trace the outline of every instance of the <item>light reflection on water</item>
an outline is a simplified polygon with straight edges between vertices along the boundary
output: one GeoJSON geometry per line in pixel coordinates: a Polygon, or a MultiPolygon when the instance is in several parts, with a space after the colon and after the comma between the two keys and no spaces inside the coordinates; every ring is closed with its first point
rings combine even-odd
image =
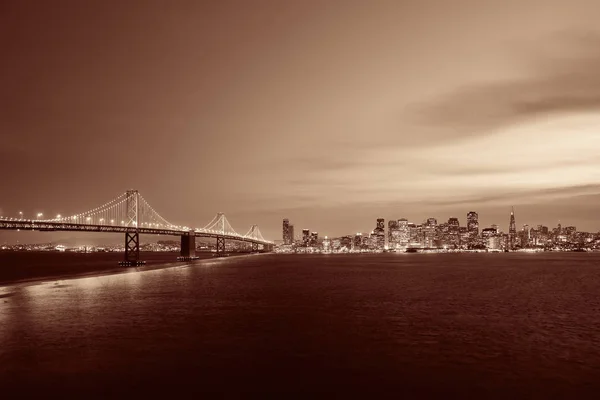
{"type": "Polygon", "coordinates": [[[540,394],[575,394],[582,398],[600,375],[600,300],[599,256],[580,255],[476,255],[382,256],[267,256],[213,259],[167,268],[141,268],[120,274],[50,281],[38,284],[0,287],[0,377],[9,376],[14,385],[30,385],[51,390],[66,384],[75,396],[93,388],[118,388],[124,379],[171,391],[173,387],[233,391],[245,387],[254,392],[291,390],[301,384],[314,391],[323,386],[343,395],[405,388],[410,394],[439,388],[465,395],[528,393],[532,387],[540,394]]]}

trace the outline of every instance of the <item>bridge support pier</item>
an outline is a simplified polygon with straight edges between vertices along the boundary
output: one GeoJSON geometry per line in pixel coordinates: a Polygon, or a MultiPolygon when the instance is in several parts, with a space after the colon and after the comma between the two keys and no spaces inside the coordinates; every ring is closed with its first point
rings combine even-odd
{"type": "Polygon", "coordinates": [[[120,265],[125,266],[131,266],[142,265],[146,263],[144,261],[140,261],[139,256],[140,251],[139,246],[139,232],[125,232],[125,248],[124,261],[119,263],[120,265]]]}
{"type": "Polygon", "coordinates": [[[254,242],[252,242],[252,252],[258,252],[259,250],[259,244],[254,242]]]}
{"type": "Polygon", "coordinates": [[[195,252],[196,251],[195,236],[196,235],[191,234],[187,235],[181,235],[181,248],[180,257],[178,257],[178,261],[188,261],[198,259],[195,252]]]}
{"type": "Polygon", "coordinates": [[[217,256],[221,256],[224,255],[225,251],[225,238],[223,237],[218,236],[216,239],[216,248],[217,256]]]}

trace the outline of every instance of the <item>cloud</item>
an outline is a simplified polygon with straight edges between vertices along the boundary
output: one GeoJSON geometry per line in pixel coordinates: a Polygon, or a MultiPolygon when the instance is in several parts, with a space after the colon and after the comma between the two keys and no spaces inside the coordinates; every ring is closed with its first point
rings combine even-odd
{"type": "Polygon", "coordinates": [[[596,34],[577,34],[567,33],[562,40],[555,40],[553,48],[547,51],[539,50],[529,60],[527,72],[520,78],[474,83],[461,86],[449,93],[435,98],[414,104],[406,110],[406,116],[422,127],[421,139],[453,140],[488,134],[498,128],[509,125],[526,122],[534,118],[552,115],[596,111],[600,109],[600,53],[600,36],[596,34]]]}

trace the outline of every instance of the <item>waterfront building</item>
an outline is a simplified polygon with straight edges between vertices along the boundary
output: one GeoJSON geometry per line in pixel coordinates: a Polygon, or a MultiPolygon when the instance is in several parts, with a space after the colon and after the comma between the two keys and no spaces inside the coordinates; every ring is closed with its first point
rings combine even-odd
{"type": "Polygon", "coordinates": [[[340,245],[343,250],[346,251],[350,251],[352,248],[354,239],[353,236],[349,235],[348,235],[341,237],[341,241],[340,245]]]}
{"type": "Polygon", "coordinates": [[[438,229],[437,224],[437,220],[434,218],[428,218],[422,227],[423,247],[430,248],[434,247],[434,244],[438,235],[437,232],[438,229]]]}
{"type": "Polygon", "coordinates": [[[399,231],[398,245],[399,247],[404,248],[408,247],[408,245],[410,241],[410,229],[408,220],[404,218],[398,220],[398,233],[399,231]]]}
{"type": "Polygon", "coordinates": [[[310,243],[310,233],[309,229],[303,229],[302,232],[302,245],[306,247],[308,247],[310,243]]]}
{"type": "Polygon", "coordinates": [[[295,241],[294,230],[294,225],[291,224],[288,226],[290,245],[293,245],[295,241]]]}
{"type": "Polygon", "coordinates": [[[508,239],[508,250],[513,250],[515,246],[515,241],[517,233],[516,228],[515,218],[514,211],[514,206],[511,211],[510,218],[509,226],[508,239]]]}
{"type": "Polygon", "coordinates": [[[283,221],[282,235],[283,243],[284,245],[288,245],[292,243],[292,237],[290,237],[290,233],[289,226],[290,226],[289,221],[286,217],[283,221]]]}
{"type": "Polygon", "coordinates": [[[418,225],[413,223],[408,223],[409,233],[409,247],[421,247],[423,246],[423,242],[422,225],[418,225]]]}
{"type": "Polygon", "coordinates": [[[318,246],[318,232],[311,232],[309,240],[309,246],[314,247],[318,246]]]}
{"type": "Polygon", "coordinates": [[[385,226],[383,218],[378,218],[377,221],[376,227],[371,235],[372,245],[375,250],[383,250],[385,246],[385,226]]]}
{"type": "Polygon", "coordinates": [[[354,237],[353,243],[352,250],[357,252],[362,250],[363,246],[363,237],[361,233],[356,233],[354,237]]]}
{"type": "Polygon", "coordinates": [[[326,235],[323,241],[323,251],[326,252],[330,252],[331,250],[331,241],[326,235]]]}
{"type": "Polygon", "coordinates": [[[523,248],[529,247],[530,243],[530,232],[529,225],[525,224],[520,232],[519,231],[518,238],[518,244],[523,248]]]}
{"type": "Polygon", "coordinates": [[[471,234],[472,233],[468,231],[468,227],[464,226],[466,227],[460,227],[459,231],[460,243],[460,248],[462,249],[466,249],[470,245],[476,245],[476,239],[478,238],[472,239],[471,234]]]}
{"type": "Polygon", "coordinates": [[[479,236],[479,228],[478,213],[474,211],[467,212],[467,230],[469,234],[468,241],[469,245],[477,245],[477,240],[479,236]]]}
{"type": "Polygon", "coordinates": [[[447,235],[446,244],[449,248],[458,249],[460,246],[460,224],[458,218],[450,217],[448,221],[447,228],[447,235]]]}
{"type": "Polygon", "coordinates": [[[394,220],[390,220],[388,223],[388,248],[396,248],[398,245],[399,238],[398,225],[398,221],[394,220]]]}
{"type": "Polygon", "coordinates": [[[485,247],[489,250],[499,251],[502,247],[502,235],[499,233],[497,228],[486,228],[482,230],[482,237],[485,247]]]}

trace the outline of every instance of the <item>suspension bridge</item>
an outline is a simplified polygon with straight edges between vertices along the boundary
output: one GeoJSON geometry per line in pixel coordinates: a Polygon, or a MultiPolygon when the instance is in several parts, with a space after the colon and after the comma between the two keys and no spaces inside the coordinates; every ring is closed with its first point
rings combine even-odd
{"type": "Polygon", "coordinates": [[[245,234],[239,234],[231,226],[224,213],[219,213],[205,226],[201,228],[195,228],[172,224],[160,215],[137,190],[129,190],[104,204],[85,212],[69,216],[58,215],[52,219],[43,219],[39,213],[37,219],[11,218],[0,216],[0,229],[7,230],[64,231],[93,232],[104,232],[123,233],[125,237],[124,265],[135,265],[143,263],[140,259],[140,234],[181,236],[181,258],[194,258],[196,247],[195,241],[196,237],[216,239],[216,255],[224,255],[226,241],[237,241],[249,243],[253,252],[264,251],[272,251],[273,242],[266,240],[262,235],[257,225],[252,225],[245,234]]]}

